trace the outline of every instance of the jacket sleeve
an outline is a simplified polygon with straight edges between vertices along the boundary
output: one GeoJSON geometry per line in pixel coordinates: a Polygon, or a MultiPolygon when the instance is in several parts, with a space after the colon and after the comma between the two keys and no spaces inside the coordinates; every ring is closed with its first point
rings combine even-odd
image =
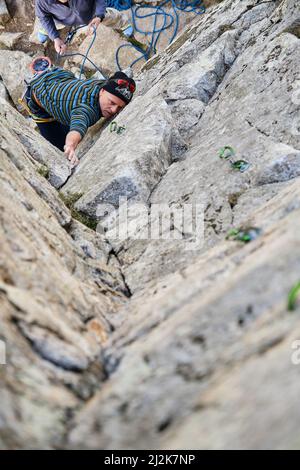
{"type": "Polygon", "coordinates": [[[42,26],[46,31],[50,39],[53,40],[59,37],[59,34],[56,28],[55,23],[52,16],[47,9],[47,4],[41,0],[37,0],[36,2],[35,9],[36,15],[39,19],[42,26]]]}
{"type": "Polygon", "coordinates": [[[96,0],[96,4],[95,15],[98,16],[103,16],[105,15],[106,5],[106,0],[96,0]]]}
{"type": "Polygon", "coordinates": [[[80,133],[82,138],[83,138],[87,131],[89,127],[95,123],[97,119],[93,109],[86,105],[82,104],[72,110],[71,114],[70,127],[70,131],[76,131],[80,133]]]}

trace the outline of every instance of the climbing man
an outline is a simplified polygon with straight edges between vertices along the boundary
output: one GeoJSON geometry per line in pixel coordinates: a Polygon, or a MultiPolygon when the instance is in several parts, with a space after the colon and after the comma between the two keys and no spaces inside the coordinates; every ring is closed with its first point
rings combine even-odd
{"type": "Polygon", "coordinates": [[[121,31],[124,36],[129,38],[133,36],[133,27],[127,18],[126,14],[112,8],[106,8],[106,0],[36,0],[35,5],[36,19],[33,36],[37,30],[37,37],[40,43],[45,43],[49,38],[54,42],[54,46],[57,53],[62,54],[66,51],[66,45],[61,38],[58,30],[65,26],[72,26],[87,25],[89,26],[87,34],[91,34],[101,23],[105,25],[121,31]]]}
{"type": "Polygon", "coordinates": [[[79,161],[75,154],[75,150],[90,126],[94,125],[101,117],[110,118],[120,112],[131,100],[136,87],[135,81],[123,72],[117,72],[107,80],[100,80],[92,79],[82,80],[78,79],[70,72],[57,67],[52,67],[32,79],[24,95],[26,107],[32,118],[38,125],[41,135],[59,149],[63,151],[72,164],[76,165],[79,161]]]}

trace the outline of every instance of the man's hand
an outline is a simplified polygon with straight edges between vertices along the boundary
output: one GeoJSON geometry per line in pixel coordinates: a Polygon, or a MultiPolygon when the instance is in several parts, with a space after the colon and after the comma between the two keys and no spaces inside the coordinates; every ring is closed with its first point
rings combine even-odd
{"type": "Polygon", "coordinates": [[[75,166],[79,163],[79,159],[77,158],[75,154],[75,148],[69,145],[65,145],[64,148],[64,152],[66,156],[73,166],[75,166]]]}
{"type": "Polygon", "coordinates": [[[75,151],[78,145],[81,140],[81,136],[79,132],[75,131],[70,131],[67,135],[64,148],[64,152],[66,156],[73,166],[75,166],[79,163],[79,159],[75,156],[75,151]]]}
{"type": "Polygon", "coordinates": [[[97,17],[93,18],[89,24],[88,25],[87,35],[92,35],[104,18],[104,16],[102,17],[97,17]]]}
{"type": "Polygon", "coordinates": [[[67,47],[65,43],[64,43],[62,39],[58,38],[57,37],[54,41],[54,45],[55,49],[58,54],[62,54],[66,51],[67,47]]]}

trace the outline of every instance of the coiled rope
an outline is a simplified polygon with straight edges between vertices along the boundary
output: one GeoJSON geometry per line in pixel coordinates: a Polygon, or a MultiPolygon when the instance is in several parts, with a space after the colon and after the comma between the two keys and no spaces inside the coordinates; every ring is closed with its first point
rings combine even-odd
{"type": "MultiPolygon", "coordinates": [[[[206,9],[201,0],[164,0],[160,5],[156,6],[144,5],[134,6],[131,0],[107,0],[107,6],[122,11],[130,9],[134,31],[144,35],[147,39],[148,44],[145,50],[137,44],[127,42],[118,47],[115,54],[115,58],[118,69],[122,70],[119,56],[122,49],[127,48],[132,48],[140,53],[139,57],[133,61],[130,65],[125,67],[131,67],[141,60],[147,61],[151,56],[157,52],[157,45],[162,33],[173,27],[173,30],[169,40],[169,45],[178,33],[179,21],[179,12],[189,12],[198,15],[205,13],[206,9]],[[138,25],[138,20],[148,18],[153,18],[152,29],[148,31],[141,29],[138,25]],[[174,12],[167,12],[166,7],[172,8],[174,12]],[[158,26],[159,19],[162,19],[162,25],[158,26]]],[[[96,39],[96,29],[94,28],[92,40],[85,54],[77,53],[68,53],[57,57],[58,59],[62,57],[82,56],[83,58],[81,65],[79,78],[81,78],[86,61],[90,62],[96,70],[97,70],[105,77],[103,73],[97,65],[92,60],[87,57],[96,39]]],[[[70,43],[73,36],[78,30],[85,26],[80,26],[70,31],[70,43]]]]}
{"type": "Polygon", "coordinates": [[[159,40],[162,33],[173,28],[169,41],[169,45],[178,33],[179,21],[179,12],[188,12],[197,15],[204,14],[206,10],[202,0],[164,0],[159,6],[142,5],[134,6],[131,0],[107,0],[107,6],[120,10],[126,10],[130,8],[131,12],[132,22],[135,31],[145,36],[148,43],[146,51],[139,46],[133,43],[122,44],[116,51],[115,58],[118,69],[122,69],[120,62],[120,53],[123,48],[133,48],[141,55],[131,63],[129,68],[141,60],[147,61],[151,55],[156,54],[159,40]],[[139,20],[143,20],[147,18],[153,18],[152,29],[148,30],[142,29],[139,25],[139,20]],[[166,8],[170,8],[174,11],[167,11],[166,8]],[[158,27],[159,21],[163,23],[158,27]]]}

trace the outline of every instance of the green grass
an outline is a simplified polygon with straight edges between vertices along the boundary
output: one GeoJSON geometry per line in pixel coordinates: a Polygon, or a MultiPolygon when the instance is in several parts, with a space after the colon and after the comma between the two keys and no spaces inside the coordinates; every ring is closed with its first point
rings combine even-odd
{"type": "Polygon", "coordinates": [[[95,231],[97,227],[97,220],[94,219],[84,214],[79,211],[74,207],[76,203],[83,195],[83,193],[78,193],[68,194],[66,195],[60,192],[59,191],[59,195],[61,199],[64,203],[69,209],[71,213],[72,218],[73,218],[89,228],[95,231]]]}
{"type": "Polygon", "coordinates": [[[44,164],[40,166],[37,171],[40,175],[47,179],[49,178],[49,168],[45,165],[44,164]]]}

